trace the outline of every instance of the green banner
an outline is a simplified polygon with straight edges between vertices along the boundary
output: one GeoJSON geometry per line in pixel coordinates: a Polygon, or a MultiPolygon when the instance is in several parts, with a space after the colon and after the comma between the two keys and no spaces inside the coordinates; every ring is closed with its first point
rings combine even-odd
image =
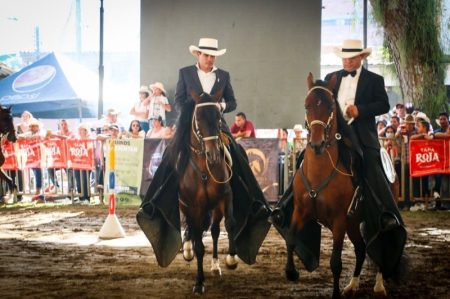
{"type": "MultiPolygon", "coordinates": [[[[119,139],[115,141],[115,185],[116,205],[140,205],[141,201],[140,196],[139,197],[142,177],[144,143],[144,139],[119,139]]],[[[109,185],[110,172],[109,153],[109,142],[106,142],[105,154],[106,158],[105,183],[106,187],[105,194],[105,201],[108,202],[108,195],[110,194],[109,185]]]]}

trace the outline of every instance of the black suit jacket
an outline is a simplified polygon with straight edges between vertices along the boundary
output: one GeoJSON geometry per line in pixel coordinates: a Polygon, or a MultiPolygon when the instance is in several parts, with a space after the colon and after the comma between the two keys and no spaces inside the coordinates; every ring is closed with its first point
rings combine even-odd
{"type": "MultiPolygon", "coordinates": [[[[194,65],[180,69],[179,74],[179,79],[177,85],[175,97],[175,103],[183,112],[183,106],[190,103],[192,104],[191,90],[194,90],[199,96],[203,91],[197,72],[197,67],[194,65]]],[[[230,83],[230,77],[229,73],[221,69],[215,71],[216,75],[216,79],[210,94],[214,95],[218,92],[222,91],[222,97],[226,103],[226,107],[223,113],[234,111],[236,108],[236,100],[234,96],[234,92],[230,83]]]]}
{"type": "MultiPolygon", "coordinates": [[[[383,77],[367,70],[363,66],[357,85],[355,100],[355,104],[357,107],[359,115],[352,124],[352,127],[357,136],[362,147],[367,147],[379,150],[380,146],[376,127],[375,116],[381,115],[388,112],[390,108],[387,94],[385,88],[383,77]]],[[[337,99],[338,94],[342,78],[342,70],[329,74],[324,78],[327,82],[333,74],[337,74],[337,80],[336,85],[333,91],[336,99],[337,99]]]]}

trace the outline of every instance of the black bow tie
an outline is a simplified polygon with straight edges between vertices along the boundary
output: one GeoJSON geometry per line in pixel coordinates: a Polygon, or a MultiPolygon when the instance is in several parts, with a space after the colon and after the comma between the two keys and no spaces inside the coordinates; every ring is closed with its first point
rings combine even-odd
{"type": "Polygon", "coordinates": [[[347,77],[349,74],[353,77],[355,77],[357,71],[355,70],[354,70],[350,72],[349,72],[345,70],[343,70],[342,73],[343,77],[347,77]]]}

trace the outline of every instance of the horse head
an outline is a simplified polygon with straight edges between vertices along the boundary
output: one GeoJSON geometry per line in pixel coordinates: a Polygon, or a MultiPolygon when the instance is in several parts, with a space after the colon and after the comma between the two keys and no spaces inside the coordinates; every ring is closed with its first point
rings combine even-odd
{"type": "Polygon", "coordinates": [[[305,120],[308,131],[308,144],[313,149],[315,154],[322,154],[327,146],[329,146],[332,127],[336,119],[336,105],[332,91],[336,83],[336,77],[334,74],[328,82],[318,80],[314,82],[313,76],[310,72],[307,78],[307,84],[309,90],[305,99],[305,107],[306,115],[305,120]]]}
{"type": "Polygon", "coordinates": [[[15,130],[13,122],[13,118],[11,114],[11,107],[6,107],[0,106],[0,133],[7,136],[7,140],[14,142],[16,141],[16,137],[15,130]]]}
{"type": "Polygon", "coordinates": [[[220,137],[221,131],[221,116],[220,105],[219,103],[222,97],[222,93],[220,92],[214,95],[210,95],[206,93],[202,93],[199,95],[194,92],[190,92],[195,104],[192,120],[192,130],[197,142],[201,147],[201,151],[205,153],[208,164],[215,164],[220,162],[220,153],[221,141],[220,137]]]}

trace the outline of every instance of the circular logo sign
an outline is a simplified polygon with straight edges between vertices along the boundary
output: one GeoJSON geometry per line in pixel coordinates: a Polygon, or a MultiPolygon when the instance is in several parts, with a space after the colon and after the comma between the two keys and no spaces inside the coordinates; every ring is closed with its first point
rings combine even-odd
{"type": "Polygon", "coordinates": [[[13,90],[20,93],[32,92],[33,91],[38,90],[49,84],[52,81],[56,74],[56,70],[53,66],[49,65],[42,65],[40,66],[34,67],[26,71],[18,76],[14,81],[12,85],[13,90]]]}

